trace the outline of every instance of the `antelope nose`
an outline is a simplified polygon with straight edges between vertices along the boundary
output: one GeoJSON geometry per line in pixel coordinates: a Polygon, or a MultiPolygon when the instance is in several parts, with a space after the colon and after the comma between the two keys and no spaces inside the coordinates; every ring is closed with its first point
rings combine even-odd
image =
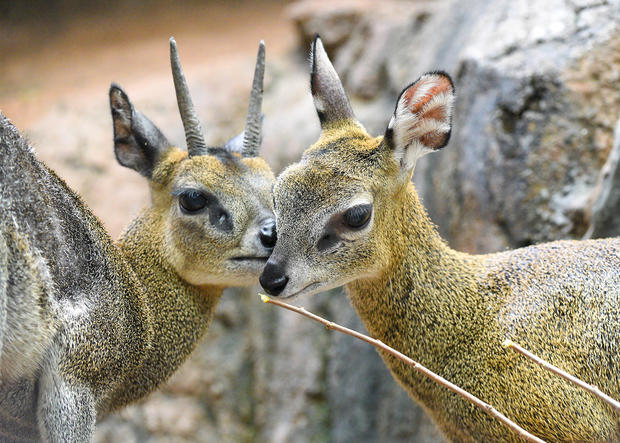
{"type": "Polygon", "coordinates": [[[276,231],[275,222],[273,219],[267,219],[261,227],[259,233],[259,237],[262,245],[267,248],[271,249],[275,246],[277,239],[277,235],[276,231]]]}
{"type": "Polygon", "coordinates": [[[259,279],[261,285],[267,293],[274,296],[278,296],[285,288],[289,279],[284,272],[284,268],[279,263],[275,263],[268,261],[259,279]]]}

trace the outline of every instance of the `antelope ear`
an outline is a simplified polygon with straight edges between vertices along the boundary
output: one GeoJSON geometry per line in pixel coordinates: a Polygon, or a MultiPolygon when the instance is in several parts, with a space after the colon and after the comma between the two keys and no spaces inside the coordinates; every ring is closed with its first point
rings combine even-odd
{"type": "Polygon", "coordinates": [[[402,91],[397,101],[394,113],[387,127],[384,140],[393,150],[395,158],[404,173],[412,172],[418,158],[427,153],[438,150],[445,146],[449,141],[451,130],[452,111],[454,99],[454,85],[449,75],[443,72],[431,72],[425,74],[402,91]]]}
{"type": "Polygon", "coordinates": [[[120,164],[135,170],[147,178],[151,178],[153,170],[161,155],[170,145],[166,138],[156,126],[146,117],[134,108],[127,95],[118,85],[112,84],[109,91],[109,96],[114,132],[114,147],[116,158],[120,164]]]}
{"type": "Polygon", "coordinates": [[[225,144],[224,148],[232,153],[238,153],[244,156],[257,156],[259,147],[262,143],[262,129],[264,117],[264,114],[261,114],[260,119],[260,126],[258,138],[257,142],[259,146],[254,146],[254,144],[247,145],[246,140],[246,132],[245,130],[240,133],[232,138],[225,144]],[[256,148],[254,149],[247,149],[249,148],[256,148]]]}
{"type": "Polygon", "coordinates": [[[237,153],[242,154],[244,146],[245,131],[243,131],[236,136],[232,138],[225,144],[224,148],[232,153],[237,153]]]}
{"type": "Polygon", "coordinates": [[[352,119],[355,120],[354,114],[343,86],[324,48],[320,37],[317,35],[312,45],[311,56],[311,91],[316,110],[321,123],[321,127],[324,128],[333,122],[352,119]]]}

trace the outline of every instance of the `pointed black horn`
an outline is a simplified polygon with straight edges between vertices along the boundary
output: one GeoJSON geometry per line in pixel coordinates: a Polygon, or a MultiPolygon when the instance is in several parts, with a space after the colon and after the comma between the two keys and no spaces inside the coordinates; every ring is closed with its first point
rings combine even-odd
{"type": "Polygon", "coordinates": [[[243,155],[247,157],[257,156],[262,140],[262,114],[261,114],[263,90],[263,83],[265,67],[265,42],[261,40],[258,51],[251,93],[249,103],[243,142],[243,155]]]}
{"type": "Polygon", "coordinates": [[[207,147],[203,137],[201,126],[193,105],[186,80],[182,70],[178,54],[176,43],[173,37],[170,37],[170,53],[171,65],[176,94],[177,102],[185,132],[187,147],[189,156],[202,155],[207,154],[207,147]]]}

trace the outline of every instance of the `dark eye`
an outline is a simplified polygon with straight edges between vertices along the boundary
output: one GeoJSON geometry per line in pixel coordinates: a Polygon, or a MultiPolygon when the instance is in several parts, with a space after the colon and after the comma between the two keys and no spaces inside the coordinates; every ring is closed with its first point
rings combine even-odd
{"type": "Polygon", "coordinates": [[[208,201],[205,195],[200,192],[196,190],[188,190],[179,195],[179,203],[182,210],[186,213],[196,213],[202,210],[206,206],[208,201]]]}
{"type": "Polygon", "coordinates": [[[351,228],[360,228],[366,225],[370,219],[372,212],[372,204],[363,204],[352,207],[345,211],[343,215],[343,220],[345,225],[351,228]]]}

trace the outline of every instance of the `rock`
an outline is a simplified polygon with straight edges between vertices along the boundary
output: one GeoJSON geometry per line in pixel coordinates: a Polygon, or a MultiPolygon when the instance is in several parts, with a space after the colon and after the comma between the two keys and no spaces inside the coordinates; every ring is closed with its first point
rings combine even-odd
{"type": "Polygon", "coordinates": [[[415,180],[433,219],[455,248],[478,252],[497,250],[561,238],[581,238],[589,227],[586,215],[599,172],[610,151],[614,125],[620,110],[620,98],[615,87],[620,61],[616,55],[620,44],[617,31],[619,12],[617,4],[599,4],[580,8],[558,1],[540,8],[529,2],[461,2],[448,9],[448,14],[432,16],[426,29],[400,47],[388,66],[391,83],[405,84],[425,70],[444,68],[455,76],[457,92],[453,138],[443,152],[420,161],[415,180]],[[595,12],[602,18],[595,26],[577,25],[584,14],[595,12]],[[414,48],[424,48],[408,63],[402,61],[414,48]],[[452,29],[450,34],[436,33],[436,29],[452,29]]]}
{"type": "Polygon", "coordinates": [[[293,4],[289,11],[297,26],[300,39],[307,49],[315,35],[319,34],[345,87],[350,95],[368,99],[374,98],[381,93],[385,93],[386,79],[385,65],[395,46],[399,44],[398,39],[402,34],[414,34],[421,30],[428,18],[439,11],[445,5],[446,1],[399,1],[391,0],[379,2],[356,0],[328,3],[318,0],[305,0],[293,4]]]}
{"type": "Polygon", "coordinates": [[[200,406],[190,398],[177,397],[173,398],[160,398],[157,400],[153,400],[145,404],[143,408],[146,429],[153,434],[166,433],[182,436],[191,436],[195,434],[199,424],[204,419],[204,412],[200,406]]]}
{"type": "Polygon", "coordinates": [[[591,223],[588,231],[585,236],[587,238],[601,238],[615,236],[620,232],[620,218],[617,213],[620,207],[620,120],[616,126],[614,145],[601,171],[598,182],[592,197],[590,216],[591,223]]]}
{"type": "Polygon", "coordinates": [[[301,41],[301,49],[306,53],[315,35],[320,34],[325,47],[331,51],[335,50],[349,39],[356,25],[373,7],[373,2],[369,0],[348,0],[336,2],[327,2],[319,0],[310,0],[292,3],[288,11],[288,15],[296,25],[301,41]]]}
{"type": "MultiPolygon", "coordinates": [[[[414,404],[407,394],[392,378],[374,347],[348,336],[332,332],[329,352],[328,375],[328,397],[331,414],[331,442],[374,442],[378,441],[395,442],[435,442],[443,440],[437,429],[429,421],[420,407],[414,404]],[[430,426],[422,426],[423,422],[430,426]]],[[[344,326],[366,333],[364,326],[350,306],[343,293],[331,294],[329,318],[344,326]]]]}

